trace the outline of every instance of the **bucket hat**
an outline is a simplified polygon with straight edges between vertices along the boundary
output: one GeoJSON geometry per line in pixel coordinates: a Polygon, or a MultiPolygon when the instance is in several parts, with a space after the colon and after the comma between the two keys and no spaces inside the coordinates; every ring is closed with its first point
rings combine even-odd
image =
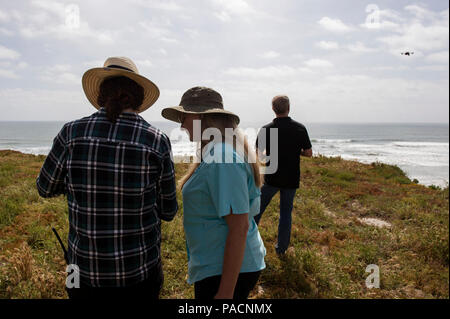
{"type": "Polygon", "coordinates": [[[223,114],[232,116],[238,125],[240,120],[237,115],[224,109],[222,96],[216,91],[210,88],[198,86],[188,90],[184,93],[178,106],[167,107],[162,110],[161,115],[165,118],[172,121],[180,123],[181,115],[186,114],[223,114]]]}

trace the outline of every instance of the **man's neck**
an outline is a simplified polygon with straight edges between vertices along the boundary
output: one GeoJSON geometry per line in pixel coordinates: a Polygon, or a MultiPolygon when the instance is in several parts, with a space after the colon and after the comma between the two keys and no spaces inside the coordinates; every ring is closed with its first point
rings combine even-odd
{"type": "Polygon", "coordinates": [[[132,113],[137,113],[135,114],[139,113],[135,110],[131,108],[126,108],[128,109],[125,109],[121,112],[132,113]]]}
{"type": "Polygon", "coordinates": [[[282,115],[276,115],[276,118],[286,118],[290,116],[288,114],[284,114],[282,115]]]}

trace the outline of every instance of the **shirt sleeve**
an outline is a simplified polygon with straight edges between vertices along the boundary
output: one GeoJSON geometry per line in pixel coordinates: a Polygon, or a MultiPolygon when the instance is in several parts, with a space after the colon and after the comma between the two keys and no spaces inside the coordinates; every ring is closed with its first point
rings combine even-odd
{"type": "Polygon", "coordinates": [[[307,131],[306,129],[306,127],[302,133],[301,138],[300,144],[301,142],[301,149],[305,150],[313,148],[312,147],[311,142],[307,131]]]}
{"type": "Polygon", "coordinates": [[[40,196],[47,198],[67,193],[67,186],[66,188],[65,178],[67,174],[67,158],[68,152],[66,144],[67,132],[66,134],[67,125],[65,125],[55,138],[51,149],[43,164],[36,182],[38,192],[40,196]]]}
{"type": "Polygon", "coordinates": [[[209,192],[218,216],[223,217],[230,214],[231,208],[233,213],[234,214],[242,214],[249,213],[250,209],[249,203],[248,178],[245,163],[212,163],[208,165],[208,176],[207,180],[209,192]]]}
{"type": "Polygon", "coordinates": [[[158,183],[159,194],[157,194],[158,198],[158,208],[159,216],[162,220],[169,221],[173,220],[175,216],[178,209],[178,205],[176,195],[176,190],[175,173],[174,164],[172,158],[172,153],[171,149],[170,140],[166,137],[168,148],[165,153],[162,160],[161,174],[159,178],[158,183]]]}

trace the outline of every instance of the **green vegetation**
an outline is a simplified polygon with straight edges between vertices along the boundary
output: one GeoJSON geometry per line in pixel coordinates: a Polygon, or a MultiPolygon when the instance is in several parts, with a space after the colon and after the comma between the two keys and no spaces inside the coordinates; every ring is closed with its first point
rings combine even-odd
{"type": "MultiPolygon", "coordinates": [[[[398,167],[379,163],[367,164],[320,156],[302,160],[302,182],[294,202],[291,247],[285,256],[279,258],[274,251],[277,235],[279,195],[274,197],[260,223],[260,231],[267,250],[266,266],[251,298],[449,298],[449,190],[436,187],[426,187],[409,180],[398,167]],[[380,266],[380,289],[365,288],[366,268],[370,263],[380,266]],[[365,221],[374,219],[388,223],[386,227],[377,227],[365,221]]],[[[0,151],[0,298],[67,298],[64,288],[65,274],[65,263],[58,244],[51,231],[52,226],[66,239],[68,229],[66,198],[43,199],[38,196],[35,186],[35,179],[44,160],[43,156],[27,155],[11,151],[0,151]]],[[[186,283],[187,265],[182,220],[182,208],[174,220],[163,224],[162,255],[166,278],[161,298],[193,298],[193,287],[186,283]]],[[[187,164],[176,164],[177,179],[187,170],[187,164]]],[[[177,194],[181,209],[181,195],[177,194]]]]}

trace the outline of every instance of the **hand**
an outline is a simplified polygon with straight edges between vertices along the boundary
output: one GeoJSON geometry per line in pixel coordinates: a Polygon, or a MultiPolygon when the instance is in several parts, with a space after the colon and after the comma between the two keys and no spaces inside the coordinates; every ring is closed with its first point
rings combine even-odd
{"type": "Polygon", "coordinates": [[[301,155],[305,157],[312,157],[312,150],[311,148],[309,149],[305,149],[307,150],[302,149],[301,151],[301,155]]]}

